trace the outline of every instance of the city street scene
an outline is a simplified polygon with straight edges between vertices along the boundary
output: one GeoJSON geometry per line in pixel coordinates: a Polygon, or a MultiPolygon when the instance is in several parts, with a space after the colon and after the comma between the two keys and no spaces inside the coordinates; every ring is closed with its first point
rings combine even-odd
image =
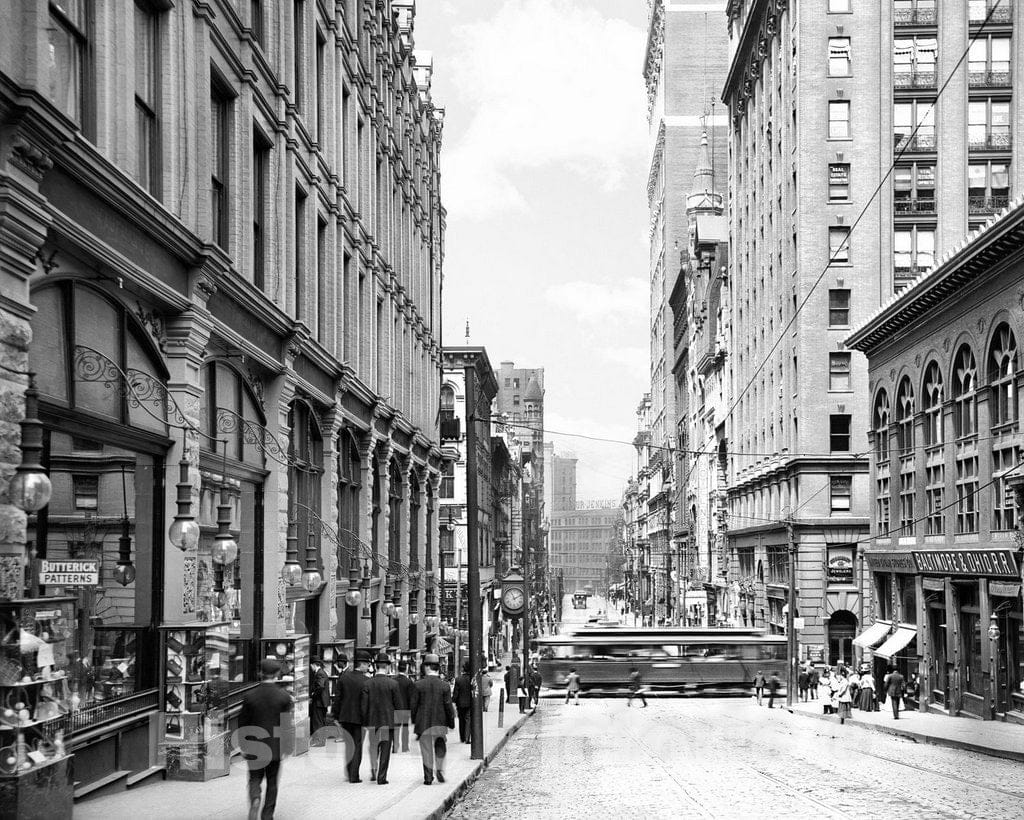
{"type": "Polygon", "coordinates": [[[1017,339],[1024,334],[1023,0],[6,0],[0,4],[0,820],[256,818],[979,817],[1024,818],[1024,368],[1017,339]]]}

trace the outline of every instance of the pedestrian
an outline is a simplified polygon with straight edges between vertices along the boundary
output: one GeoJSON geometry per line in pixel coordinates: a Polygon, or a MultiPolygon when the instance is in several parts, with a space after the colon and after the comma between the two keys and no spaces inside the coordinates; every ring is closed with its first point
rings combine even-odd
{"type": "Polygon", "coordinates": [[[539,705],[539,697],[542,681],[542,676],[535,664],[531,664],[529,675],[529,690],[531,699],[535,707],[539,705]]]}
{"type": "Polygon", "coordinates": [[[891,701],[894,720],[899,718],[900,703],[901,699],[905,693],[905,680],[901,673],[892,666],[889,666],[887,675],[885,677],[883,685],[887,695],[891,701]]]}
{"type": "Polygon", "coordinates": [[[527,684],[525,680],[525,676],[521,675],[516,693],[518,701],[520,714],[525,714],[525,713],[530,701],[530,695],[527,684]]]}
{"type": "Polygon", "coordinates": [[[574,697],[575,705],[579,705],[579,696],[581,679],[575,668],[571,668],[567,680],[566,698],[565,703],[569,703],[570,697],[574,697]]]}
{"type": "Polygon", "coordinates": [[[864,670],[860,675],[860,682],[858,698],[858,705],[861,710],[869,712],[874,711],[876,707],[875,702],[874,681],[870,671],[864,670]]]}
{"type": "Polygon", "coordinates": [[[845,719],[851,716],[852,695],[850,681],[846,668],[840,668],[837,681],[836,698],[837,702],[839,719],[841,724],[845,724],[845,719]]]}
{"type": "Polygon", "coordinates": [[[798,674],[798,687],[799,697],[801,701],[806,701],[808,698],[809,674],[806,668],[802,668],[798,674]]]}
{"type": "Polygon", "coordinates": [[[245,694],[239,714],[235,745],[241,749],[248,764],[249,774],[248,780],[249,820],[272,820],[276,807],[281,760],[294,751],[294,732],[292,718],[292,697],[276,683],[281,667],[275,659],[264,659],[260,665],[261,683],[245,694]],[[265,778],[267,784],[261,812],[262,782],[265,778]]]}
{"type": "Polygon", "coordinates": [[[758,670],[755,675],[753,680],[753,684],[758,706],[762,705],[762,697],[764,688],[766,683],[766,679],[762,671],[758,670]]]}
{"type": "Polygon", "coordinates": [[[641,673],[637,667],[630,668],[630,683],[629,681],[630,694],[627,701],[627,706],[630,707],[634,697],[639,697],[643,704],[643,709],[648,706],[645,696],[645,692],[642,681],[641,673]]]}
{"type": "Polygon", "coordinates": [[[419,743],[424,775],[424,785],[431,785],[435,776],[440,784],[445,782],[443,771],[447,748],[446,739],[448,729],[455,728],[455,711],[449,686],[440,677],[439,657],[435,654],[426,654],[423,663],[423,677],[415,681],[410,705],[415,734],[419,743]]]}
{"type": "Polygon", "coordinates": [[[513,679],[513,667],[510,665],[506,665],[506,670],[504,674],[504,679],[506,702],[513,703],[517,686],[517,680],[513,679]]]}
{"type": "Polygon", "coordinates": [[[326,741],[328,717],[328,710],[331,705],[329,686],[329,679],[323,665],[323,661],[319,657],[311,658],[311,676],[309,709],[310,713],[310,746],[324,746],[326,741]]]}
{"type": "Polygon", "coordinates": [[[809,669],[809,684],[808,688],[810,699],[817,699],[818,695],[818,689],[820,682],[820,673],[816,667],[811,666],[809,669]]]}
{"type": "Polygon", "coordinates": [[[375,674],[369,680],[362,691],[361,698],[362,723],[369,735],[369,750],[371,770],[371,780],[375,780],[380,785],[386,785],[392,746],[392,735],[396,721],[396,712],[401,710],[401,697],[398,683],[390,675],[390,658],[385,652],[377,655],[375,674]]]}
{"type": "Polygon", "coordinates": [[[774,701],[781,685],[781,681],[777,672],[773,670],[767,684],[769,692],[769,700],[768,707],[769,709],[774,708],[774,701]]]}
{"type": "MultiPolygon", "coordinates": [[[[359,771],[361,765],[364,734],[362,707],[362,693],[368,683],[367,675],[370,662],[369,654],[362,650],[357,650],[354,657],[353,668],[342,673],[338,678],[335,698],[332,710],[332,717],[340,723],[346,749],[346,769],[348,781],[354,783],[361,782],[359,771]]],[[[341,662],[347,661],[347,657],[341,655],[341,662]]]]}
{"type": "Polygon", "coordinates": [[[408,675],[409,665],[408,661],[399,661],[398,666],[398,674],[394,677],[399,689],[400,701],[400,707],[396,710],[395,717],[396,721],[393,736],[392,752],[409,752],[409,735],[411,715],[410,706],[413,682],[408,675]]]}
{"type": "Polygon", "coordinates": [[[493,681],[489,674],[485,673],[481,675],[481,689],[482,711],[486,713],[489,709],[489,705],[492,695],[493,685],[493,681]]]}
{"type": "Polygon", "coordinates": [[[857,705],[859,697],[860,676],[855,669],[847,669],[847,677],[849,684],[851,699],[851,708],[857,705]]]}
{"type": "Polygon", "coordinates": [[[839,677],[839,666],[830,674],[829,681],[830,714],[838,714],[838,692],[840,684],[839,677]]]}
{"type": "Polygon", "coordinates": [[[472,691],[472,679],[470,673],[471,666],[468,660],[463,663],[462,672],[456,679],[454,683],[453,699],[458,715],[460,741],[467,744],[471,742],[471,713],[473,692],[472,691]]]}
{"type": "Polygon", "coordinates": [[[823,714],[827,715],[831,713],[831,677],[829,668],[825,668],[821,672],[819,677],[818,694],[822,704],[823,714]]]}

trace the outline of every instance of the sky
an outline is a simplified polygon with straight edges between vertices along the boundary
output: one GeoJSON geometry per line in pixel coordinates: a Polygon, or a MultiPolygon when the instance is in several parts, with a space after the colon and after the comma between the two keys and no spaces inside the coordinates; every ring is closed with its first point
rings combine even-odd
{"type": "Polygon", "coordinates": [[[630,443],[636,431],[636,408],[649,386],[646,95],[642,76],[647,5],[637,0],[419,0],[415,25],[415,48],[433,56],[432,97],[445,111],[440,190],[447,217],[444,275],[444,345],[464,345],[467,319],[471,345],[485,345],[493,367],[510,360],[520,367],[545,367],[545,439],[556,443],[556,452],[577,455],[579,500],[619,499],[636,460],[630,443]],[[619,441],[601,444],[583,436],[619,441]]]}

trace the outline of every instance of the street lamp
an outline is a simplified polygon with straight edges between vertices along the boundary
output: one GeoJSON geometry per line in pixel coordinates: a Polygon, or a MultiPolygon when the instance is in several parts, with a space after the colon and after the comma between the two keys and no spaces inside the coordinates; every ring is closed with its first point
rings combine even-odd
{"type": "Polygon", "coordinates": [[[23,511],[31,513],[39,511],[49,503],[52,493],[52,485],[49,477],[40,462],[43,446],[43,433],[42,424],[38,417],[38,391],[35,385],[35,373],[28,374],[28,387],[25,393],[25,416],[20,423],[22,432],[21,443],[22,459],[8,485],[8,495],[11,503],[23,511]]]}
{"type": "Polygon", "coordinates": [[[218,508],[218,531],[213,543],[211,551],[211,558],[214,563],[223,566],[232,564],[236,560],[238,553],[238,547],[237,543],[230,533],[230,527],[232,519],[232,506],[228,498],[226,477],[223,477],[221,488],[220,501],[218,508]]]}
{"type": "Polygon", "coordinates": [[[996,613],[994,610],[990,615],[990,620],[988,628],[988,635],[990,642],[990,664],[991,696],[990,715],[993,720],[997,712],[998,690],[998,642],[1001,635],[996,613]]]}
{"type": "Polygon", "coordinates": [[[348,590],[345,595],[345,601],[348,606],[357,607],[362,603],[363,598],[362,593],[359,587],[360,581],[360,571],[354,559],[349,567],[349,585],[348,590]]]}
{"type": "Polygon", "coordinates": [[[281,571],[282,579],[290,586],[295,586],[302,578],[302,567],[298,564],[297,549],[297,523],[292,516],[287,524],[286,549],[286,560],[281,571]]]}
{"type": "Polygon", "coordinates": [[[317,554],[315,533],[311,530],[307,536],[306,559],[306,567],[301,579],[303,587],[309,592],[314,593],[318,591],[322,584],[322,576],[317,567],[317,554]]]}
{"type": "Polygon", "coordinates": [[[122,532],[119,538],[118,558],[114,573],[115,580],[125,588],[136,579],[136,570],[131,560],[131,535],[127,504],[126,478],[124,468],[122,465],[122,483],[123,505],[122,532]]]}
{"type": "Polygon", "coordinates": [[[178,509],[168,532],[168,537],[172,545],[184,551],[192,550],[198,545],[200,537],[200,528],[191,512],[192,492],[192,485],[189,479],[189,463],[186,457],[186,440],[183,435],[182,457],[179,463],[179,480],[176,485],[177,491],[176,505],[178,509]]]}

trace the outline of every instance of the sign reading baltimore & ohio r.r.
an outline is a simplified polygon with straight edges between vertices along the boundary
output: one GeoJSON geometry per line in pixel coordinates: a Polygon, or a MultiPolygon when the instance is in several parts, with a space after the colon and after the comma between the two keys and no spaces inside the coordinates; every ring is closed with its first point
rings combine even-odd
{"type": "Polygon", "coordinates": [[[943,549],[945,550],[911,551],[918,573],[950,575],[988,576],[1019,579],[1020,575],[1015,556],[1012,550],[1006,549],[969,550],[963,549],[943,549]]]}

